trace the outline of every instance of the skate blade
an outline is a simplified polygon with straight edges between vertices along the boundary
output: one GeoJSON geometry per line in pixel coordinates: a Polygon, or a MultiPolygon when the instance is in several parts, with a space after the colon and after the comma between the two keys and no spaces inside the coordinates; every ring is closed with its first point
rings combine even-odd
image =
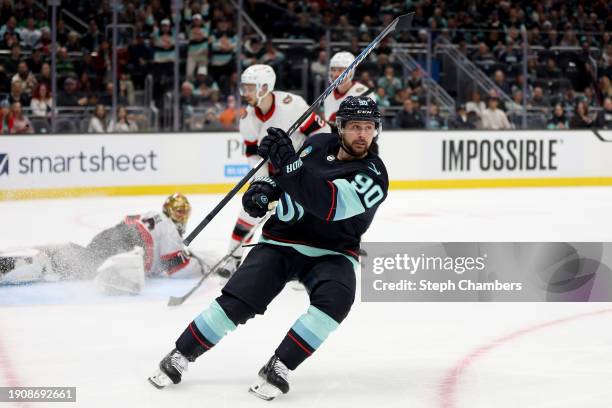
{"type": "Polygon", "coordinates": [[[155,373],[155,374],[148,378],[148,381],[155,387],[159,389],[162,389],[171,384],[172,384],[172,382],[170,378],[160,370],[158,369],[155,373]]]}
{"type": "Polygon", "coordinates": [[[249,388],[249,392],[257,397],[267,401],[271,401],[282,393],[282,391],[276,387],[270,384],[264,379],[260,377],[255,384],[254,384],[249,388]]]}

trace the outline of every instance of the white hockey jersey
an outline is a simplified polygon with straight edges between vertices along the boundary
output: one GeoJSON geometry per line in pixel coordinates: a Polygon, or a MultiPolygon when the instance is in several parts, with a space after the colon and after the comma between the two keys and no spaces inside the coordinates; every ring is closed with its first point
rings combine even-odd
{"type": "Polygon", "coordinates": [[[371,91],[368,93],[369,88],[362,84],[354,80],[351,87],[346,93],[342,94],[336,88],[324,101],[324,110],[325,118],[328,123],[335,124],[336,114],[342,101],[348,96],[367,96],[374,100],[374,96],[371,91]]]}
{"type": "Polygon", "coordinates": [[[197,259],[193,258],[184,246],[182,238],[172,220],[163,213],[153,212],[148,212],[144,214],[125,217],[124,224],[136,225],[145,247],[145,271],[148,276],[164,276],[177,278],[201,276],[202,272],[202,267],[197,259]]]}
{"type": "MultiPolygon", "coordinates": [[[[241,116],[240,125],[240,133],[246,146],[246,155],[252,167],[261,159],[256,153],[259,142],[266,136],[268,127],[275,127],[287,130],[309,107],[301,96],[286,92],[278,91],[272,91],[274,99],[271,109],[264,115],[258,107],[248,106],[241,116]]],[[[330,128],[316,113],[312,113],[301,125],[291,137],[296,152],[301,146],[306,138],[313,134],[331,132],[330,128]]],[[[267,175],[267,170],[264,165],[263,174],[259,173],[257,175],[267,175]]]]}

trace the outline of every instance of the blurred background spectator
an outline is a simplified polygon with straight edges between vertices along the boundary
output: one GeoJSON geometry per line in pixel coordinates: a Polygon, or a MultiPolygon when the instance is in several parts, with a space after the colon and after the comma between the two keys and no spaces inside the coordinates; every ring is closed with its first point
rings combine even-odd
{"type": "MultiPolygon", "coordinates": [[[[173,14],[170,2],[121,0],[118,10],[117,83],[113,84],[112,66],[113,50],[111,1],[97,3],[64,0],[57,16],[57,89],[55,115],[72,124],[65,131],[85,132],[93,107],[98,103],[110,108],[114,100],[136,116],[141,130],[171,130],[174,125],[174,104],[180,104],[178,125],[183,129],[220,127],[236,129],[240,100],[236,100],[239,71],[254,63],[270,63],[277,73],[277,88],[298,93],[311,102],[328,84],[327,62],[334,53],[347,50],[357,55],[396,15],[415,10],[412,31],[397,33],[385,39],[358,68],[354,78],[370,88],[384,110],[386,125],[393,127],[462,128],[469,125],[484,127],[513,127],[548,128],[609,127],[611,110],[607,98],[612,97],[612,3],[605,1],[552,0],[541,2],[473,0],[467,3],[441,0],[335,2],[284,0],[279,2],[244,1],[246,16],[239,33],[236,10],[231,3],[217,0],[186,0],[178,17],[173,14]],[[179,95],[173,96],[175,60],[179,62],[179,95]],[[494,110],[483,99],[493,91],[498,97],[494,110]]],[[[47,98],[52,88],[50,10],[31,0],[7,0],[0,2],[0,100],[19,101],[26,116],[42,117],[51,110],[47,98]]]]}

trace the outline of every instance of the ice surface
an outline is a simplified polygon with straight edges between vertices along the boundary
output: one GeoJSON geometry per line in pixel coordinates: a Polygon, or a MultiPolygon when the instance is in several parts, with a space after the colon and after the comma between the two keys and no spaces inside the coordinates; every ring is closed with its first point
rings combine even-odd
{"type": "MultiPolygon", "coordinates": [[[[0,386],[77,386],[77,404],[54,404],[50,406],[107,407],[255,407],[270,404],[289,407],[437,407],[441,408],[594,407],[609,407],[612,400],[612,304],[597,303],[573,304],[511,303],[356,303],[348,318],[324,345],[291,376],[291,392],[268,404],[249,395],[246,390],[295,319],[307,309],[306,293],[287,289],[270,306],[267,313],[242,326],[190,367],[182,384],[159,391],[145,381],[182,330],[220,291],[220,282],[212,279],[181,307],[167,308],[168,295],[182,295],[195,281],[149,280],[142,295],[130,297],[107,297],[97,294],[89,282],[49,283],[15,287],[0,287],[0,386]]],[[[392,191],[364,240],[373,241],[612,241],[612,188],[595,188],[392,191]]],[[[117,223],[126,214],[161,208],[162,196],[0,202],[0,248],[72,242],[84,244],[101,229],[117,223]]],[[[223,254],[240,203],[235,198],[192,244],[192,248],[223,254]]],[[[193,206],[191,228],[214,206],[221,196],[189,196],[193,206]]],[[[29,407],[49,406],[41,403],[27,403],[29,407]]]]}

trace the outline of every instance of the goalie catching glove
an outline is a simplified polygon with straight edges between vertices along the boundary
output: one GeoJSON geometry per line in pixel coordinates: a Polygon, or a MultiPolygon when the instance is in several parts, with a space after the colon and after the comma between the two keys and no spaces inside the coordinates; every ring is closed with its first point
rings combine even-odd
{"type": "Polygon", "coordinates": [[[263,217],[267,213],[270,204],[279,199],[281,192],[275,181],[268,177],[257,177],[250,185],[242,199],[243,209],[251,216],[257,218],[263,217]]]}

